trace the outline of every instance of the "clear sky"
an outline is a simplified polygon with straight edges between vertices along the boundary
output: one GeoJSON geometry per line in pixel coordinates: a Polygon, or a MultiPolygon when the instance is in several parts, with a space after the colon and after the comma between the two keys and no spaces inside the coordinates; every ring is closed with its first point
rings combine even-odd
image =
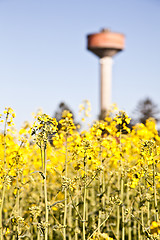
{"type": "Polygon", "coordinates": [[[87,43],[87,34],[98,32],[103,28],[108,28],[113,31],[125,34],[126,38],[126,45],[125,50],[114,57],[112,88],[112,102],[116,102],[120,108],[126,110],[130,115],[136,107],[138,101],[148,96],[156,103],[160,105],[160,0],[0,0],[0,80],[1,84],[0,99],[0,112],[7,106],[12,107],[16,112],[16,123],[19,127],[24,120],[31,120],[31,113],[36,111],[40,107],[48,114],[52,115],[61,101],[65,101],[76,114],[78,114],[78,106],[84,99],[88,99],[91,103],[92,107],[92,114],[93,118],[97,117],[99,113],[99,65],[98,58],[86,49],[87,43]]]}

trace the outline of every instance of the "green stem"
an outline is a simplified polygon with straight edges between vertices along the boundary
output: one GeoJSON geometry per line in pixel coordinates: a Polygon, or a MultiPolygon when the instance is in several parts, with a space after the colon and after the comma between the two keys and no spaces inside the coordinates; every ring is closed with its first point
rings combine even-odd
{"type": "Polygon", "coordinates": [[[137,223],[135,219],[133,219],[133,239],[136,239],[137,235],[137,223]]]}
{"type": "Polygon", "coordinates": [[[124,188],[124,182],[123,177],[122,175],[121,184],[121,195],[122,207],[121,211],[122,209],[122,240],[125,240],[125,235],[124,220],[124,207],[123,203],[124,191],[123,186],[124,188]]]}
{"type": "Polygon", "coordinates": [[[147,224],[149,228],[150,226],[150,201],[148,201],[147,204],[147,224]]]}
{"type": "MultiPolygon", "coordinates": [[[[44,201],[43,187],[44,181],[41,181],[40,185],[41,183],[40,188],[41,188],[40,191],[40,203],[43,203],[44,201]]],[[[41,170],[44,174],[45,169],[44,171],[44,165],[43,152],[42,145],[40,149],[41,155],[41,164],[42,162],[41,168],[41,170]]]]}
{"type": "MultiPolygon", "coordinates": [[[[119,235],[120,221],[120,207],[118,204],[117,209],[117,239],[119,240],[119,235]]],[[[118,193],[120,190],[120,176],[118,173],[118,193]]]]}
{"type": "Polygon", "coordinates": [[[125,240],[125,235],[124,220],[124,178],[123,173],[124,171],[123,166],[122,151],[121,136],[121,131],[120,134],[120,144],[121,160],[121,200],[122,208],[121,206],[122,218],[122,222],[121,220],[122,224],[122,240],[125,240]]]}
{"type": "Polygon", "coordinates": [[[156,221],[158,222],[159,220],[158,212],[157,201],[156,188],[155,173],[156,173],[155,166],[155,161],[153,158],[153,181],[154,195],[154,205],[156,213],[155,220],[156,221]]]}
{"type": "MultiPolygon", "coordinates": [[[[4,180],[2,192],[2,196],[0,204],[0,240],[3,240],[3,226],[2,219],[3,209],[5,194],[6,187],[5,184],[6,173],[5,172],[4,179],[4,180]]],[[[6,171],[6,139],[7,125],[7,121],[9,113],[7,112],[5,120],[4,133],[4,171],[6,171]]]]}
{"type": "Polygon", "coordinates": [[[72,238],[71,236],[72,222],[72,203],[70,203],[69,208],[68,220],[69,230],[69,240],[73,239],[72,238]]]}
{"type": "MultiPolygon", "coordinates": [[[[76,212],[75,228],[75,240],[78,240],[79,224],[78,226],[78,216],[76,212]]],[[[79,206],[78,208],[79,202],[78,188],[77,190],[76,203],[76,207],[77,213],[79,210],[79,206]]]]}
{"type": "MultiPolygon", "coordinates": [[[[131,215],[129,211],[129,221],[128,232],[128,240],[131,240],[131,215]]],[[[129,187],[127,183],[127,205],[128,211],[130,207],[130,196],[129,187]]]]}
{"type": "MultiPolygon", "coordinates": [[[[17,209],[18,215],[20,218],[20,198],[19,183],[19,171],[17,168],[17,181],[16,179],[17,183],[17,209]]],[[[18,238],[19,240],[20,228],[20,224],[18,220],[17,233],[18,238]]]]}
{"type": "Polygon", "coordinates": [[[45,175],[44,182],[44,190],[45,206],[45,240],[49,239],[48,238],[48,209],[47,194],[47,184],[46,177],[47,179],[46,169],[47,165],[46,156],[46,145],[44,148],[44,177],[45,175]]]}
{"type": "Polygon", "coordinates": [[[40,238],[40,232],[38,228],[37,229],[37,240],[40,240],[41,236],[40,238]]]}
{"type": "Polygon", "coordinates": [[[96,223],[96,219],[94,218],[96,218],[95,214],[96,210],[96,199],[95,194],[96,196],[95,185],[96,187],[95,181],[91,189],[91,205],[93,213],[94,213],[92,217],[92,223],[93,229],[95,229],[96,223]]]}
{"type": "Polygon", "coordinates": [[[88,217],[89,207],[88,201],[89,197],[89,191],[86,186],[87,191],[86,192],[86,221],[88,221],[88,217]]]}
{"type": "Polygon", "coordinates": [[[2,196],[0,208],[0,240],[3,240],[3,233],[2,218],[2,214],[4,201],[5,191],[6,187],[5,184],[3,185],[2,196]]]}
{"type": "Polygon", "coordinates": [[[102,206],[104,210],[105,204],[105,195],[106,195],[105,191],[106,189],[105,184],[106,180],[105,182],[105,177],[104,164],[103,165],[103,170],[102,183],[102,190],[103,194],[102,201],[102,206]]]}
{"type": "Polygon", "coordinates": [[[139,222],[138,223],[138,240],[139,240],[143,239],[141,237],[141,229],[140,231],[141,227],[141,226],[139,222]]]}
{"type": "Polygon", "coordinates": [[[99,156],[101,163],[102,171],[100,173],[99,189],[100,198],[99,199],[99,208],[100,206],[98,221],[98,227],[99,231],[98,229],[99,233],[101,230],[100,228],[101,222],[102,221],[105,219],[102,219],[102,209],[104,209],[104,196],[101,196],[101,194],[104,194],[104,171],[102,159],[102,147],[100,142],[100,151],[99,156]]]}
{"type": "MultiPolygon", "coordinates": [[[[109,205],[110,199],[110,197],[111,185],[110,181],[108,181],[107,190],[107,205],[109,205]]],[[[107,231],[109,231],[109,220],[107,223],[107,231]]],[[[105,213],[105,217],[106,219],[107,212],[106,210],[105,213]]],[[[110,178],[108,173],[108,180],[110,178]]]]}
{"type": "Polygon", "coordinates": [[[144,222],[143,209],[141,207],[141,217],[142,231],[142,238],[143,240],[144,230],[144,222]]]}
{"type": "MultiPolygon", "coordinates": [[[[64,217],[63,226],[64,224],[63,229],[64,227],[63,234],[63,239],[66,240],[66,229],[67,215],[67,189],[65,186],[65,195],[64,210],[64,217]]],[[[67,136],[66,139],[66,149],[65,164],[64,168],[65,170],[65,178],[67,178],[67,157],[68,153],[67,144],[67,136]]]]}
{"type": "Polygon", "coordinates": [[[87,239],[85,237],[85,232],[86,218],[86,197],[87,193],[86,182],[86,159],[84,156],[84,190],[83,205],[83,240],[87,239]]]}

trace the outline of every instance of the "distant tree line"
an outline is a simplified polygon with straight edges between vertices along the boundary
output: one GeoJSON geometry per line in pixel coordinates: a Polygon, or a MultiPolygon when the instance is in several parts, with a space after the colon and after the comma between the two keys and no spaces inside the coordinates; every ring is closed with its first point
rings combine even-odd
{"type": "MultiPolygon", "coordinates": [[[[127,126],[131,128],[137,123],[141,123],[146,124],[146,120],[152,117],[153,118],[155,119],[158,124],[160,121],[160,111],[157,104],[155,104],[151,98],[148,97],[144,99],[139,101],[134,111],[134,118],[133,116],[131,123],[127,126]]],[[[75,122],[75,116],[73,112],[70,108],[65,102],[61,102],[58,106],[58,107],[53,116],[54,117],[59,121],[62,117],[62,114],[64,110],[68,110],[73,115],[73,119],[76,125],[79,123],[75,122]]],[[[99,120],[104,120],[105,118],[105,114],[107,113],[103,112],[105,113],[101,113],[98,117],[99,120]]]]}
{"type": "Polygon", "coordinates": [[[159,117],[160,111],[157,104],[156,104],[148,97],[143,100],[139,101],[136,108],[134,112],[135,112],[136,116],[135,121],[137,123],[141,123],[145,124],[147,119],[152,117],[153,118],[155,119],[157,123],[160,121],[160,115],[159,117]]]}

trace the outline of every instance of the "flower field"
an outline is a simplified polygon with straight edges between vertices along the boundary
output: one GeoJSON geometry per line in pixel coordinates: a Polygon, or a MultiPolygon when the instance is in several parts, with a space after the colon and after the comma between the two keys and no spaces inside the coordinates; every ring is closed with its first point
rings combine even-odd
{"type": "Polygon", "coordinates": [[[0,152],[0,240],[5,239],[10,240],[14,239],[63,240],[131,240],[160,239],[160,224],[159,219],[160,197],[160,137],[156,129],[155,119],[148,119],[145,125],[138,124],[129,129],[130,118],[122,111],[112,110],[106,117],[105,121],[96,121],[87,131],[81,131],[74,123],[71,112],[64,111],[59,122],[44,113],[37,113],[33,125],[26,122],[20,130],[16,131],[13,125],[15,114],[11,108],[6,108],[1,115],[0,152]]]}

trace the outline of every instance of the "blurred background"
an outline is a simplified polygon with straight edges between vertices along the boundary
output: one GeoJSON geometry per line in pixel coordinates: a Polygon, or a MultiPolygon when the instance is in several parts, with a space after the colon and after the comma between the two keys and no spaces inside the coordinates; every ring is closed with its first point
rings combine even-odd
{"type": "Polygon", "coordinates": [[[53,0],[0,0],[0,80],[1,84],[0,99],[0,111],[2,112],[5,106],[10,106],[16,111],[16,124],[19,128],[24,121],[32,119],[31,113],[36,111],[38,108],[42,108],[44,112],[53,116],[58,107],[61,102],[65,102],[74,113],[78,121],[78,115],[79,105],[85,99],[90,100],[92,108],[90,122],[97,118],[100,110],[99,91],[99,59],[87,50],[87,35],[93,33],[99,32],[102,28],[108,28],[114,32],[119,32],[124,34],[126,39],[125,50],[114,57],[112,84],[112,102],[117,104],[119,108],[124,110],[132,117],[133,112],[136,107],[138,102],[149,97],[155,104],[160,105],[160,22],[160,0],[113,0],[61,0],[57,1],[53,0]]]}

